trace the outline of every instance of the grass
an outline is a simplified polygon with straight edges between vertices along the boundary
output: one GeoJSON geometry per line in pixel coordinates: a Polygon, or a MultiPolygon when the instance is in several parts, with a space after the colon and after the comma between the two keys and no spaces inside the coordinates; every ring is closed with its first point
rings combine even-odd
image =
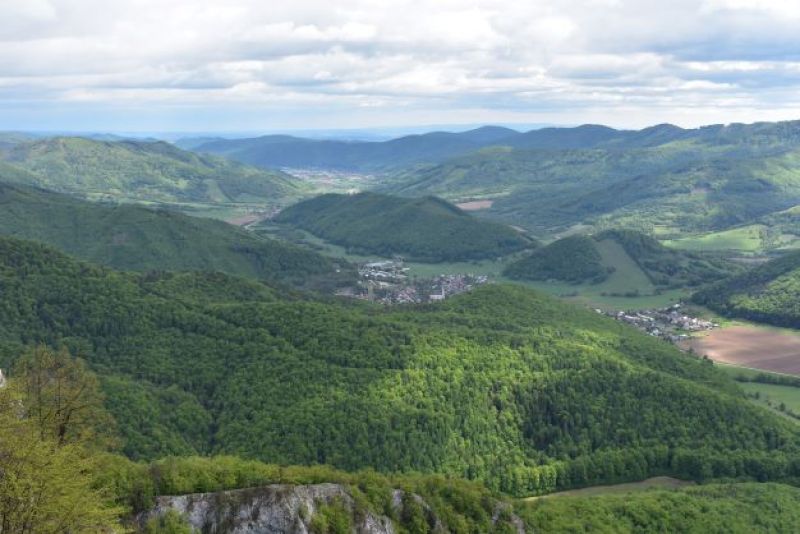
{"type": "Polygon", "coordinates": [[[661,476],[651,478],[638,482],[596,486],[553,493],[548,495],[526,498],[522,501],[530,502],[542,499],[547,499],[561,497],[588,497],[600,495],[617,494],[624,494],[649,490],[654,488],[661,489],[674,489],[696,484],[694,482],[682,480],[670,477],[661,476]]]}
{"type": "Polygon", "coordinates": [[[665,246],[692,251],[737,251],[751,253],[764,251],[764,237],[767,226],[756,224],[728,230],[692,236],[688,236],[670,240],[666,240],[662,242],[665,246]]]}
{"type": "MultiPolygon", "coordinates": [[[[800,415],[800,388],[791,386],[753,382],[739,382],[740,387],[748,394],[758,394],[758,398],[749,397],[753,403],[800,424],[797,419],[789,416],[778,408],[782,403],[789,410],[800,415]]],[[[764,374],[782,376],[788,376],[778,373],[721,363],[715,363],[717,368],[734,378],[739,377],[753,378],[764,374]]]]}

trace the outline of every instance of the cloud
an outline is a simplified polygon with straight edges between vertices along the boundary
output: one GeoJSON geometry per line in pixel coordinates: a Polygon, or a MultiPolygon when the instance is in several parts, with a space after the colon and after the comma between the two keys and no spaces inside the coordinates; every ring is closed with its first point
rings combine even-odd
{"type": "Polygon", "coordinates": [[[92,110],[96,129],[128,119],[137,124],[144,118],[179,129],[207,120],[206,130],[264,126],[358,126],[378,123],[401,124],[424,117],[430,122],[551,121],[569,123],[596,121],[625,126],[638,126],[665,120],[690,124],[791,116],[800,106],[800,32],[796,31],[800,8],[796,2],[773,0],[578,0],[509,2],[496,0],[298,0],[281,4],[255,0],[1,0],[0,5],[0,128],[71,127],[63,122],[92,110]]]}

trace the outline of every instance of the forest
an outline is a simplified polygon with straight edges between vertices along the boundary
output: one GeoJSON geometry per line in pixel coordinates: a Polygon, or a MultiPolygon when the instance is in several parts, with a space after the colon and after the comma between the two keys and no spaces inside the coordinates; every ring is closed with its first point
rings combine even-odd
{"type": "Polygon", "coordinates": [[[360,193],[353,195],[327,194],[301,202],[282,211],[276,218],[276,222],[287,224],[306,230],[317,236],[344,247],[353,254],[374,254],[386,257],[400,255],[412,260],[437,263],[500,257],[536,245],[534,241],[508,226],[473,217],[455,206],[435,197],[410,199],[371,193],[360,193]]]}
{"type": "Polygon", "coordinates": [[[117,420],[121,450],[132,459],[153,459],[169,455],[234,454],[281,464],[326,464],[349,471],[370,467],[385,472],[439,473],[481,481],[491,489],[519,495],[668,474],[700,480],[722,477],[778,481],[797,475],[798,428],[748,402],[737,385],[706,360],[698,359],[593,312],[580,310],[519,286],[490,285],[436,305],[390,308],[316,298],[221,274],[121,273],[79,262],[40,245],[4,238],[0,242],[0,367],[9,368],[26,347],[40,343],[67,349],[97,372],[112,416],[117,420]]]}

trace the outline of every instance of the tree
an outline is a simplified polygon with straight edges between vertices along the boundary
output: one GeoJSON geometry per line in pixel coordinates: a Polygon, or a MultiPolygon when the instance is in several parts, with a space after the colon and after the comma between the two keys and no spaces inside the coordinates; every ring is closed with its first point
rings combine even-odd
{"type": "Polygon", "coordinates": [[[101,533],[116,532],[121,509],[110,504],[107,494],[95,484],[95,468],[93,456],[86,446],[88,437],[93,436],[90,417],[103,414],[96,379],[80,361],[72,359],[67,352],[55,353],[41,346],[25,356],[17,368],[20,374],[12,377],[0,391],[0,532],[20,534],[101,533]]]}
{"type": "Polygon", "coordinates": [[[103,398],[97,377],[88,369],[83,361],[72,357],[65,348],[56,352],[45,346],[38,346],[30,351],[21,358],[16,367],[16,374],[25,399],[24,407],[27,417],[38,425],[42,439],[54,439],[60,446],[70,442],[81,441],[86,442],[97,428],[107,428],[113,422],[103,406],[103,398]]]}

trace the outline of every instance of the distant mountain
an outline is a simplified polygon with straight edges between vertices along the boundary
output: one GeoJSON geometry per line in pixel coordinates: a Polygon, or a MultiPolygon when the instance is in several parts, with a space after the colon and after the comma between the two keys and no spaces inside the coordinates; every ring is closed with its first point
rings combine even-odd
{"type": "Polygon", "coordinates": [[[622,265],[630,262],[641,270],[656,288],[669,288],[692,287],[720,280],[734,273],[740,272],[741,268],[730,262],[693,253],[669,249],[650,236],[630,230],[609,230],[590,237],[578,235],[563,238],[547,245],[508,265],[504,274],[511,278],[525,280],[556,280],[574,283],[599,283],[605,280],[622,265]],[[620,247],[608,247],[603,244],[609,241],[616,243],[620,247]]]}
{"type": "Polygon", "coordinates": [[[484,146],[498,143],[520,134],[514,130],[501,127],[488,126],[460,133],[440,132],[406,136],[383,142],[364,141],[316,140],[283,135],[273,135],[248,139],[215,140],[199,144],[192,142],[183,144],[195,151],[221,155],[245,163],[267,168],[318,168],[363,171],[374,171],[436,161],[475,150],[484,146]]]}
{"type": "Polygon", "coordinates": [[[116,142],[74,138],[56,137],[17,144],[0,153],[6,163],[27,171],[33,176],[27,183],[62,192],[92,197],[161,202],[205,202],[228,203],[247,202],[280,203],[297,196],[301,190],[294,179],[284,173],[253,168],[217,157],[187,152],[163,142],[123,141],[116,142]]]}
{"type": "Polygon", "coordinates": [[[693,300],[725,315],[743,318],[785,327],[800,328],[800,251],[793,251],[741,274],[726,279],[695,294],[693,300]]]}
{"type": "Polygon", "coordinates": [[[285,209],[275,218],[275,222],[286,223],[304,229],[333,243],[341,245],[353,252],[386,256],[397,254],[421,261],[436,262],[499,257],[536,244],[510,227],[476,218],[440,199],[432,197],[409,199],[369,193],[354,195],[328,194],[304,201],[285,209]]]}
{"type": "MultiPolygon", "coordinates": [[[[334,283],[336,279],[344,279],[349,271],[342,265],[343,274],[337,274],[334,262],[315,253],[273,240],[260,238],[240,229],[219,221],[192,217],[168,211],[149,209],[132,205],[111,206],[87,202],[67,196],[30,187],[0,183],[0,234],[44,242],[82,259],[124,270],[148,271],[183,270],[216,271],[253,278],[313,287],[334,283]]],[[[0,178],[5,176],[0,168],[0,178]]]]}
{"type": "Polygon", "coordinates": [[[677,231],[710,231],[747,223],[800,204],[800,121],[746,125],[713,126],[691,130],[662,125],[635,132],[617,131],[602,127],[541,130],[517,136],[503,143],[513,146],[489,147],[436,164],[421,166],[398,173],[381,188],[384,192],[409,196],[438,195],[451,201],[488,200],[492,206],[480,214],[546,234],[555,233],[578,223],[589,224],[597,228],[626,227],[652,232],[656,227],[673,228],[677,231]]]}

